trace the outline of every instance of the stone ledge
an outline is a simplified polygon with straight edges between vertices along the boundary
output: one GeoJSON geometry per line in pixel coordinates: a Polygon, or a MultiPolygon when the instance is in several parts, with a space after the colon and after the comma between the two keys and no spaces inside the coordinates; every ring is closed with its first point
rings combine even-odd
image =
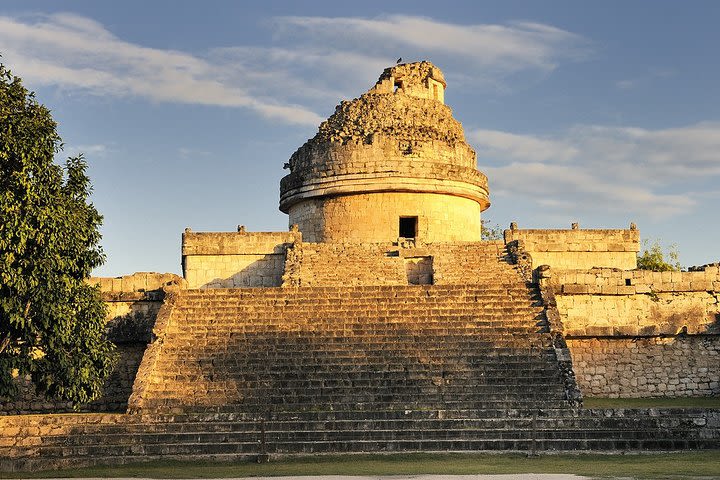
{"type": "Polygon", "coordinates": [[[438,179],[387,172],[381,173],[359,174],[329,177],[309,181],[297,188],[284,190],[281,196],[280,205],[280,210],[287,213],[292,205],[307,199],[335,195],[385,192],[430,193],[451,195],[467,198],[478,202],[483,210],[489,207],[488,192],[487,185],[462,178],[450,179],[438,179]]]}

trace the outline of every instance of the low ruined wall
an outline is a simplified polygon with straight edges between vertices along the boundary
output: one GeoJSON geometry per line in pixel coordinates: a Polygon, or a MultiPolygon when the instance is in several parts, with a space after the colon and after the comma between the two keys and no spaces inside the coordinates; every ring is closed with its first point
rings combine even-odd
{"type": "MultiPolygon", "coordinates": [[[[100,286],[103,298],[108,308],[107,322],[106,326],[108,337],[116,346],[117,362],[113,371],[105,384],[102,397],[80,408],[83,412],[123,412],[127,407],[128,399],[152,329],[159,309],[164,297],[163,289],[172,286],[179,287],[183,285],[183,279],[174,274],[163,274],[143,272],[121,277],[92,277],[89,282],[100,286]]],[[[18,379],[21,384],[20,393],[16,398],[0,401],[0,415],[9,414],[22,414],[52,412],[73,412],[72,406],[67,402],[49,400],[35,394],[32,384],[26,379],[18,379]]]]}
{"type": "Polygon", "coordinates": [[[241,231],[216,233],[204,232],[194,233],[188,230],[182,236],[182,251],[183,273],[189,288],[225,288],[270,287],[281,286],[287,247],[302,239],[300,232],[245,232],[243,228],[241,231]]]}
{"type": "Polygon", "coordinates": [[[585,395],[609,397],[674,396],[720,395],[720,268],[708,267],[704,271],[680,272],[621,271],[610,269],[596,269],[585,271],[552,271],[552,284],[578,382],[585,395]]]}
{"type": "Polygon", "coordinates": [[[499,259],[505,255],[505,244],[501,241],[481,241],[477,242],[429,244],[425,249],[433,259],[434,283],[439,285],[448,284],[459,284],[485,281],[490,276],[494,275],[497,270],[499,259]]]}
{"type": "Polygon", "coordinates": [[[298,243],[287,251],[286,271],[283,286],[337,286],[356,285],[461,284],[485,281],[497,273],[499,258],[505,256],[505,247],[503,241],[489,241],[442,243],[424,243],[409,241],[400,244],[394,243],[361,244],[351,243],[298,243]]]}
{"type": "Polygon", "coordinates": [[[282,286],[286,287],[327,286],[384,285],[408,285],[405,262],[398,254],[398,247],[391,244],[336,244],[314,243],[299,243],[287,251],[286,271],[282,286]]]}
{"type": "Polygon", "coordinates": [[[567,269],[589,269],[595,267],[607,267],[628,270],[637,268],[637,253],[640,249],[639,238],[639,231],[633,228],[628,230],[618,229],[590,229],[586,230],[573,228],[569,230],[531,229],[520,230],[515,227],[504,231],[505,242],[522,241],[525,251],[531,255],[534,267],[542,265],[550,265],[554,270],[567,269]]]}

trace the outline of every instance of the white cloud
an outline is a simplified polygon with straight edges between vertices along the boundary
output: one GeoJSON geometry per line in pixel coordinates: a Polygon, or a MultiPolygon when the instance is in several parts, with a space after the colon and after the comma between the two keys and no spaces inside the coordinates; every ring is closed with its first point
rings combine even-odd
{"type": "Polygon", "coordinates": [[[653,68],[643,75],[633,78],[622,79],[615,82],[615,86],[619,89],[624,90],[635,89],[648,84],[657,80],[674,76],[676,73],[674,70],[665,68],[660,69],[658,68],[653,68]]]}
{"type": "Polygon", "coordinates": [[[108,150],[107,146],[102,144],[90,144],[86,145],[75,145],[65,146],[62,155],[59,157],[74,157],[80,154],[84,154],[87,158],[95,158],[104,156],[108,150]]]}
{"type": "Polygon", "coordinates": [[[272,95],[252,94],[246,86],[249,82],[239,74],[244,69],[233,67],[234,77],[228,78],[228,66],[189,53],[144,47],[118,39],[98,23],[90,19],[70,14],[57,14],[33,18],[29,23],[9,17],[0,17],[0,44],[4,45],[4,59],[32,85],[55,85],[67,88],[78,88],[98,95],[137,96],[156,101],[248,108],[266,117],[299,124],[316,125],[322,118],[308,108],[287,102],[278,102],[272,95]]]}
{"type": "Polygon", "coordinates": [[[441,22],[430,18],[400,15],[391,15],[371,19],[361,18],[300,17],[296,16],[279,17],[276,21],[282,35],[297,37],[314,43],[325,42],[340,50],[358,50],[383,52],[385,57],[393,57],[406,51],[414,55],[447,55],[482,68],[510,72],[535,68],[549,70],[555,68],[560,58],[579,55],[584,49],[585,40],[578,35],[547,25],[529,22],[514,22],[506,25],[492,24],[476,24],[466,25],[441,22]]]}
{"type": "Polygon", "coordinates": [[[632,127],[578,126],[552,137],[544,137],[489,130],[473,130],[468,132],[468,138],[477,148],[480,167],[492,180],[490,188],[509,196],[521,195],[551,202],[544,204],[552,208],[572,210],[576,205],[591,206],[599,210],[648,212],[656,218],[691,211],[701,194],[687,186],[697,182],[720,177],[720,123],[700,123],[683,127],[653,130],[632,127]]]}
{"type": "Polygon", "coordinates": [[[479,157],[490,158],[497,156],[516,159],[523,161],[544,161],[548,160],[565,161],[575,157],[579,152],[576,148],[560,141],[551,140],[529,135],[519,135],[501,131],[477,129],[468,133],[468,140],[478,146],[477,152],[479,157]]]}
{"type": "Polygon", "coordinates": [[[210,151],[197,149],[193,148],[183,147],[178,147],[177,151],[180,157],[184,159],[194,159],[200,157],[208,157],[212,154],[210,151]]]}
{"type": "Polygon", "coordinates": [[[279,17],[270,22],[275,45],[267,47],[241,45],[211,50],[202,54],[147,47],[118,38],[103,25],[89,18],[67,13],[16,18],[0,15],[0,43],[5,61],[31,85],[49,85],[101,95],[141,97],[153,101],[245,108],[266,117],[290,123],[316,126],[323,118],[315,112],[319,108],[328,109],[341,97],[353,96],[370,87],[381,71],[401,55],[410,60],[431,57],[445,68],[451,78],[455,70],[464,72],[464,81],[483,87],[507,89],[505,77],[516,72],[545,72],[553,70],[561,60],[576,57],[586,42],[580,36],[548,25],[526,22],[466,25],[442,22],[429,18],[397,15],[374,18],[326,17],[279,17]]]}

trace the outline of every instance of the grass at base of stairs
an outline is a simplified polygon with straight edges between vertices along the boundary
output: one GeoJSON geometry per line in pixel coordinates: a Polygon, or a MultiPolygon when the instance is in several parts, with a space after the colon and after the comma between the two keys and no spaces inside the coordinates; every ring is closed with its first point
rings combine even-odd
{"type": "Polygon", "coordinates": [[[562,473],[599,477],[611,477],[669,479],[696,477],[720,477],[720,450],[673,453],[631,454],[552,454],[529,457],[523,454],[430,453],[326,455],[287,457],[260,464],[251,462],[226,463],[203,461],[166,461],[111,467],[100,467],[31,473],[23,472],[9,474],[0,472],[0,478],[87,477],[200,478],[219,478],[292,475],[355,475],[476,474],[562,473]]]}
{"type": "Polygon", "coordinates": [[[681,397],[673,398],[657,397],[635,398],[611,398],[589,397],[584,398],[583,403],[584,408],[720,408],[720,395],[713,397],[681,397]]]}

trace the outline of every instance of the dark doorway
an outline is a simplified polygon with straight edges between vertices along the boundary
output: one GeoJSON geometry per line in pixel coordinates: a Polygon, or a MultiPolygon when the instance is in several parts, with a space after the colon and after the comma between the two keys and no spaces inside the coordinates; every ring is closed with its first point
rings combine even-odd
{"type": "Polygon", "coordinates": [[[417,234],[417,229],[418,217],[399,217],[399,237],[405,238],[412,239],[416,238],[417,234]]]}

